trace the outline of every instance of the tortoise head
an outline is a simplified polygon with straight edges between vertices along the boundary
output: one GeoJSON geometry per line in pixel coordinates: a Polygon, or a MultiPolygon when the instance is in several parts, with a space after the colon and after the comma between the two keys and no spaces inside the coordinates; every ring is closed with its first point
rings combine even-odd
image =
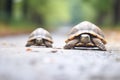
{"type": "Polygon", "coordinates": [[[36,44],[40,45],[43,44],[43,39],[39,37],[35,39],[37,40],[36,41],[35,40],[36,44]]]}
{"type": "Polygon", "coordinates": [[[81,34],[80,39],[81,42],[84,43],[88,43],[92,40],[90,40],[90,35],[88,34],[81,34]]]}

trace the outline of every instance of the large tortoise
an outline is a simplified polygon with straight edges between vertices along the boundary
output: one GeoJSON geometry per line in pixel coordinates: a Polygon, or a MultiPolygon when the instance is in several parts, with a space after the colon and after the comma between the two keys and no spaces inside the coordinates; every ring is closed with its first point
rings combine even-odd
{"type": "Polygon", "coordinates": [[[46,30],[42,28],[38,28],[34,30],[30,35],[26,45],[25,44],[26,47],[33,46],[41,46],[52,47],[52,45],[53,41],[51,36],[49,32],[46,30]]]}
{"type": "Polygon", "coordinates": [[[93,23],[86,21],[84,21],[82,22],[71,29],[71,31],[70,31],[68,39],[64,42],[66,42],[66,45],[63,47],[66,49],[71,49],[77,47],[97,47],[101,50],[105,51],[106,49],[105,45],[106,43],[106,39],[105,41],[104,35],[100,28],[93,24],[93,23]]]}

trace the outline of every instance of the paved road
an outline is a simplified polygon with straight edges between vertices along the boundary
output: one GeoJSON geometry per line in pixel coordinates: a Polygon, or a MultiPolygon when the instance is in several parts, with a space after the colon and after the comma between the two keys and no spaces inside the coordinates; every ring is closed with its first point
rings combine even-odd
{"type": "Polygon", "coordinates": [[[28,35],[22,35],[6,37],[0,38],[0,80],[120,80],[120,51],[118,46],[116,47],[112,47],[111,43],[107,45],[108,49],[108,51],[88,50],[71,50],[57,49],[62,47],[65,43],[63,42],[66,38],[67,37],[63,34],[61,35],[57,33],[65,33],[61,31],[53,34],[54,44],[54,48],[44,48],[36,47],[28,48],[24,47],[25,44],[28,37],[28,35]]]}

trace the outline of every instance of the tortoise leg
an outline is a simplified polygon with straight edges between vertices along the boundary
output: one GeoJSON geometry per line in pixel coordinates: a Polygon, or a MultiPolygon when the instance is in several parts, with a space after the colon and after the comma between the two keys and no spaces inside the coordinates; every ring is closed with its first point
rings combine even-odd
{"type": "Polygon", "coordinates": [[[52,43],[48,41],[44,41],[44,43],[46,47],[50,47],[51,48],[52,47],[52,43]]]}
{"type": "Polygon", "coordinates": [[[91,43],[87,43],[86,46],[91,47],[95,46],[94,45],[94,44],[90,42],[91,43]]]}
{"type": "Polygon", "coordinates": [[[25,46],[27,47],[31,47],[29,46],[34,45],[34,42],[29,42],[29,40],[25,46]]]}
{"type": "Polygon", "coordinates": [[[76,46],[76,47],[80,47],[84,45],[84,44],[80,42],[81,43],[77,43],[76,46]]]}
{"type": "Polygon", "coordinates": [[[104,51],[106,51],[106,47],[105,46],[100,39],[96,38],[94,38],[92,39],[95,45],[100,49],[104,51]]]}
{"type": "Polygon", "coordinates": [[[82,43],[78,43],[77,42],[76,47],[93,47],[94,45],[94,44],[90,42],[86,44],[82,43]]]}
{"type": "Polygon", "coordinates": [[[67,43],[66,44],[64,47],[64,49],[70,49],[74,48],[74,47],[79,41],[79,39],[74,39],[72,40],[67,43]]]}

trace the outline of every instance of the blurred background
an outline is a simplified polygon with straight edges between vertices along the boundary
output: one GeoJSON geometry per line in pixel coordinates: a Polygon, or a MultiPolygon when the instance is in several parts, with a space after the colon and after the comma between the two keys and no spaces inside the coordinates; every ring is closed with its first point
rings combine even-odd
{"type": "Polygon", "coordinates": [[[77,24],[82,21],[87,20],[103,28],[107,28],[111,29],[115,28],[119,29],[120,27],[120,0],[0,0],[0,35],[17,34],[21,33],[25,33],[29,32],[38,27],[43,27],[49,30],[54,30],[59,27],[64,26],[73,26],[77,24]]]}

